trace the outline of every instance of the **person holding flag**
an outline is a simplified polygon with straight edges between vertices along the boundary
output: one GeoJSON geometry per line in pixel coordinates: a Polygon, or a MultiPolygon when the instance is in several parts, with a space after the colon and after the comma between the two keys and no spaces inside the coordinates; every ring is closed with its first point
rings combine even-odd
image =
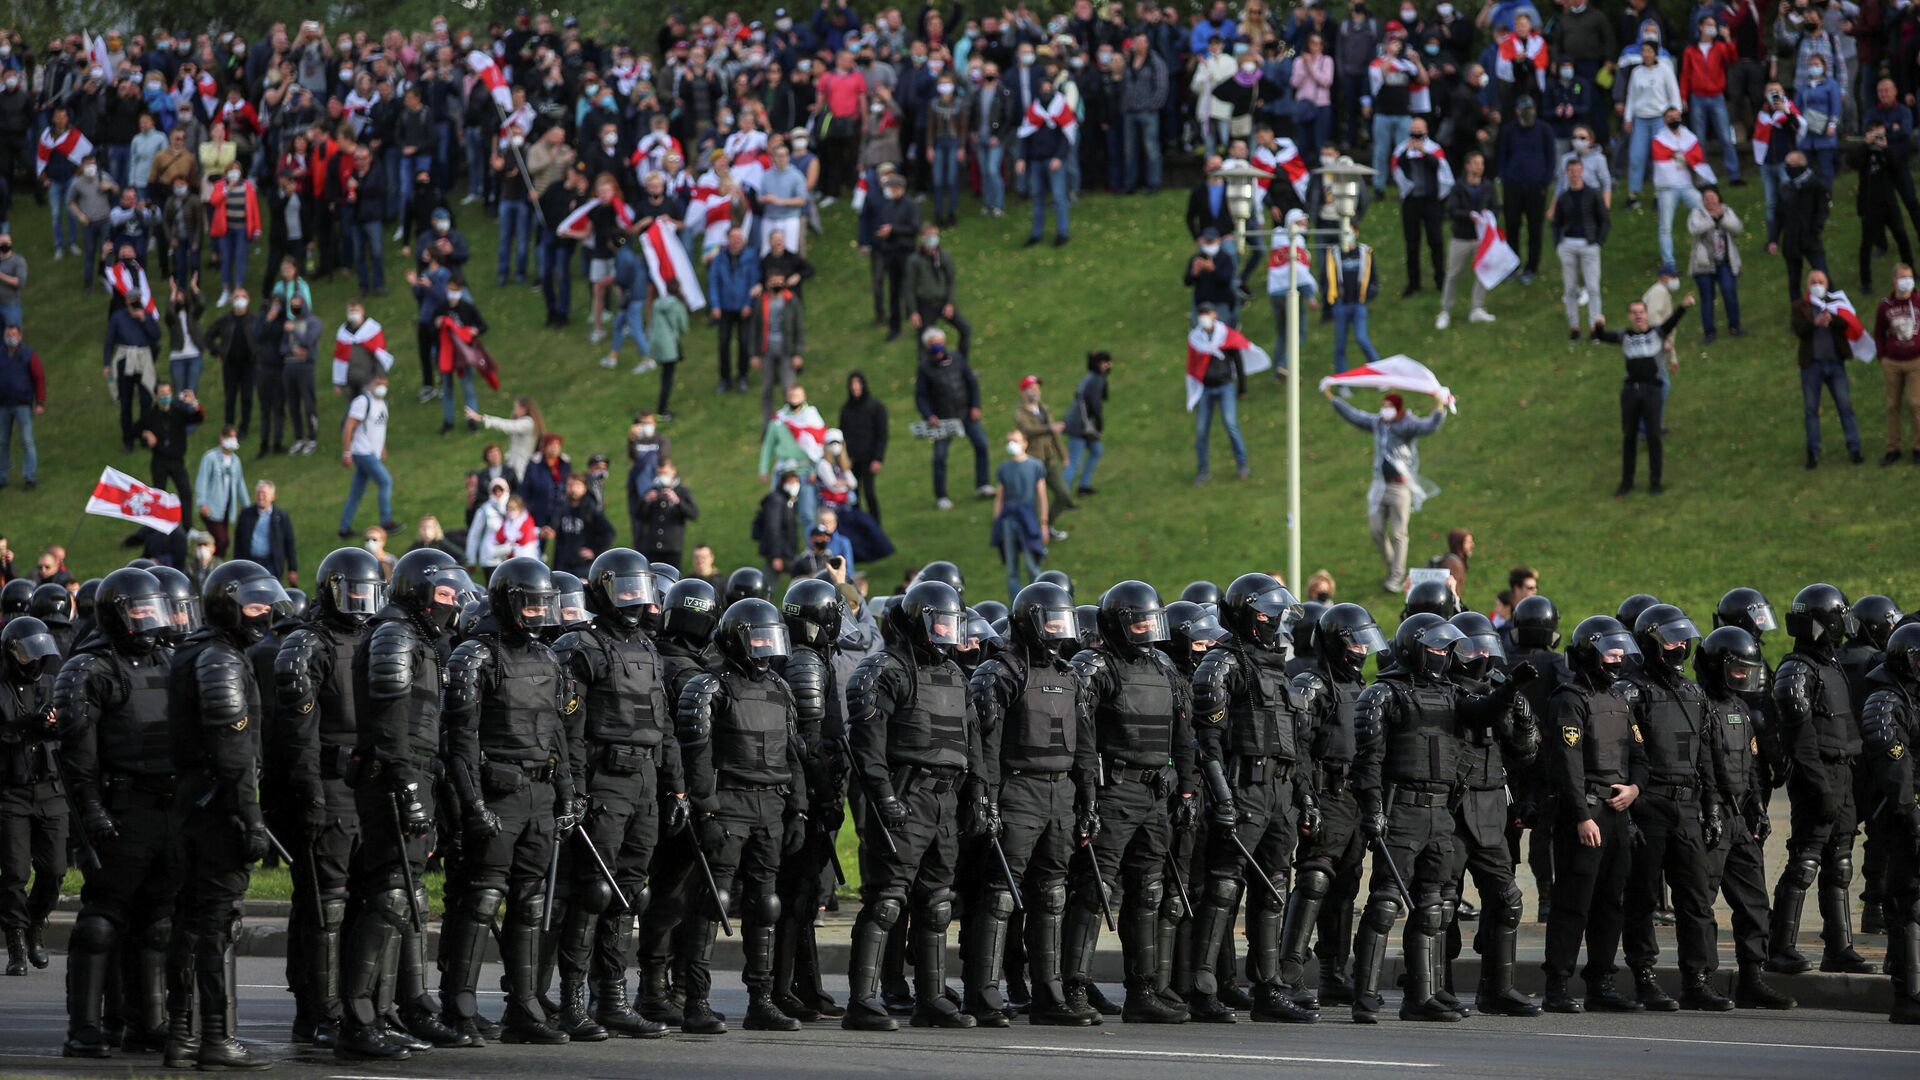
{"type": "Polygon", "coordinates": [[[1068,195],[1064,165],[1077,140],[1077,118],[1071,105],[1055,88],[1051,78],[1043,78],[1017,131],[1025,156],[1016,162],[1016,173],[1026,175],[1033,204],[1032,227],[1025,246],[1032,247],[1041,243],[1049,194],[1055,210],[1055,247],[1063,246],[1068,242],[1069,224],[1068,195]]]}
{"type": "Polygon", "coordinates": [[[363,300],[349,300],[345,320],[337,329],[332,361],[331,380],[336,395],[358,395],[377,373],[384,374],[390,371],[395,359],[388,349],[382,325],[367,314],[363,300]]]}
{"type": "Polygon", "coordinates": [[[1198,407],[1195,434],[1197,466],[1195,486],[1204,485],[1209,478],[1209,435],[1214,412],[1219,412],[1235,458],[1237,477],[1244,479],[1250,475],[1245,443],[1237,421],[1237,398],[1246,392],[1245,352],[1259,352],[1246,337],[1220,320],[1212,304],[1200,304],[1197,324],[1187,335],[1187,396],[1189,412],[1198,407]]]}
{"type": "Polygon", "coordinates": [[[72,124],[67,108],[57,106],[51,110],[49,126],[41,133],[36,149],[35,172],[41,186],[47,190],[51,218],[55,260],[66,254],[80,256],[80,223],[68,214],[69,192],[82,162],[94,150],[91,142],[72,124]]]}
{"type": "Polygon", "coordinates": [[[1524,12],[1514,14],[1512,31],[1498,38],[1495,76],[1499,83],[1499,95],[1502,108],[1512,110],[1519,98],[1536,98],[1544,96],[1549,64],[1549,52],[1547,40],[1535,32],[1532,17],[1524,12]]]}
{"type": "Polygon", "coordinates": [[[1852,405],[1845,361],[1849,355],[1866,362],[1875,358],[1874,338],[1865,331],[1850,301],[1842,291],[1830,288],[1826,272],[1816,269],[1808,272],[1806,292],[1791,307],[1791,327],[1800,344],[1798,354],[1803,402],[1807,469],[1817,469],[1821,447],[1820,408],[1823,388],[1830,390],[1842,426],[1850,460],[1857,465],[1864,461],[1859,431],[1852,405]]]}
{"type": "MultiPolygon", "coordinates": [[[[1446,408],[1438,407],[1426,418],[1411,415],[1400,392],[1387,392],[1377,413],[1369,413],[1334,395],[1335,379],[1323,380],[1321,390],[1337,413],[1353,426],[1374,435],[1372,479],[1367,496],[1369,530],[1387,571],[1380,587],[1387,593],[1399,593],[1405,588],[1410,514],[1419,511],[1430,491],[1420,478],[1417,439],[1436,432],[1445,421],[1446,408]]],[[[1348,384],[1386,387],[1390,385],[1428,386],[1439,407],[1451,403],[1451,394],[1434,380],[1429,369],[1398,355],[1382,363],[1352,370],[1348,384]],[[1404,370],[1392,365],[1405,361],[1404,370]]]]}
{"type": "Polygon", "coordinates": [[[1273,354],[1276,359],[1276,380],[1284,377],[1289,329],[1298,336],[1300,351],[1304,354],[1309,321],[1303,314],[1297,326],[1289,326],[1290,295],[1297,286],[1301,304],[1306,308],[1317,310],[1319,306],[1317,283],[1312,272],[1311,259],[1306,242],[1307,216],[1303,210],[1293,209],[1286,212],[1281,229],[1269,245],[1267,288],[1276,328],[1276,342],[1273,354]]]}
{"type": "Polygon", "coordinates": [[[1486,273],[1482,272],[1483,233],[1497,231],[1486,224],[1491,221],[1496,196],[1494,183],[1486,178],[1485,156],[1476,149],[1465,156],[1461,181],[1453,185],[1444,202],[1450,225],[1446,272],[1442,292],[1441,310],[1435,321],[1435,330],[1445,330],[1449,327],[1451,307],[1463,277],[1473,277],[1471,306],[1468,317],[1472,323],[1493,323],[1494,317],[1483,308],[1489,288],[1486,273]]]}
{"type": "Polygon", "coordinates": [[[1701,206],[1701,197],[1694,184],[1695,176],[1708,185],[1716,182],[1714,171],[1705,161],[1704,150],[1697,136],[1684,126],[1681,110],[1675,106],[1664,112],[1664,129],[1654,133],[1650,148],[1659,222],[1659,245],[1662,274],[1672,274],[1675,269],[1672,236],[1672,217],[1676,204],[1683,204],[1689,212],[1701,206]]]}

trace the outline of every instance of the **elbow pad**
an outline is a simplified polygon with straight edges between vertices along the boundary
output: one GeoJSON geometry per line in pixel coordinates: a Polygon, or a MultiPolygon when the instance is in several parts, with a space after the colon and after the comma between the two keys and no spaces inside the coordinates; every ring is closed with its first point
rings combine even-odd
{"type": "Polygon", "coordinates": [[[478,709],[483,693],[483,673],[491,658],[487,645],[477,640],[469,640],[458,647],[448,662],[448,673],[445,694],[445,707],[448,713],[458,715],[469,714],[478,709]]]}
{"type": "Polygon", "coordinates": [[[201,723],[206,726],[225,726],[236,732],[245,731],[250,721],[247,711],[246,682],[251,673],[243,657],[223,650],[210,648],[203,651],[196,660],[194,673],[201,723]]]}
{"type": "Polygon", "coordinates": [[[702,745],[708,741],[711,731],[714,701],[720,692],[720,681],[714,674],[704,672],[692,678],[682,690],[677,711],[677,738],[685,745],[702,745]]]}
{"type": "Polygon", "coordinates": [[[407,627],[397,622],[385,622],[376,628],[363,647],[367,652],[368,691],[374,699],[390,699],[404,697],[411,693],[415,676],[411,633],[407,627]]]}

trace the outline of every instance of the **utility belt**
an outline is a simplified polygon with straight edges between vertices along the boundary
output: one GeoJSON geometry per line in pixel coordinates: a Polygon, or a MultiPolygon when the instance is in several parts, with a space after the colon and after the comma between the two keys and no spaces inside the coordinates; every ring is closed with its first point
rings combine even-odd
{"type": "Polygon", "coordinates": [[[1111,758],[1107,758],[1102,761],[1103,780],[1106,785],[1118,785],[1131,782],[1145,786],[1163,796],[1171,790],[1171,784],[1168,765],[1142,766],[1111,758]]]}
{"type": "Polygon", "coordinates": [[[490,760],[483,757],[478,771],[483,795],[488,798],[497,798],[517,793],[536,783],[551,783],[555,774],[555,766],[550,762],[519,762],[490,760]]]}
{"type": "Polygon", "coordinates": [[[1037,780],[1048,783],[1056,783],[1068,780],[1070,776],[1070,770],[1042,770],[1018,768],[1009,768],[1004,770],[1004,777],[1009,778],[1021,778],[1037,780]]]}
{"type": "MultiPolygon", "coordinates": [[[[1613,789],[1614,781],[1590,781],[1586,785],[1585,803],[1588,807],[1605,806],[1607,800],[1613,797],[1613,789]]],[[[1624,779],[1618,783],[1625,783],[1624,779]]]]}
{"type": "Polygon", "coordinates": [[[137,808],[169,809],[176,795],[177,781],[173,774],[149,774],[109,773],[102,780],[103,802],[109,811],[118,811],[137,808]]]}
{"type": "Polygon", "coordinates": [[[893,767],[891,780],[897,797],[904,799],[912,791],[921,789],[938,795],[956,791],[965,778],[965,771],[960,768],[938,768],[920,765],[908,764],[893,767]]]}
{"type": "Polygon", "coordinates": [[[1444,808],[1450,802],[1450,791],[1430,791],[1395,789],[1392,798],[1392,804],[1424,808],[1444,808]]]}
{"type": "Polygon", "coordinates": [[[1650,782],[1646,788],[1646,792],[1677,802],[1694,802],[1699,796],[1700,790],[1698,784],[1650,782]]]}
{"type": "Polygon", "coordinates": [[[1320,781],[1319,786],[1320,791],[1328,793],[1345,791],[1350,777],[1350,767],[1347,763],[1322,761],[1316,764],[1315,770],[1320,781]]]}
{"type": "Polygon", "coordinates": [[[1842,764],[1852,766],[1857,761],[1857,755],[1846,753],[1829,753],[1822,750],[1820,757],[1822,762],[1829,765],[1842,764]]]}
{"type": "Polygon", "coordinates": [[[1294,760],[1271,755],[1263,755],[1251,757],[1237,757],[1234,763],[1235,786],[1244,787],[1263,785],[1270,782],[1285,782],[1292,779],[1295,765],[1294,760]]]}
{"type": "Polygon", "coordinates": [[[750,783],[730,782],[723,773],[716,784],[716,790],[724,792],[774,792],[784,797],[791,794],[792,789],[790,784],[780,783],[750,783]]]}
{"type": "Polygon", "coordinates": [[[643,771],[649,765],[657,762],[656,748],[629,744],[609,744],[600,747],[595,755],[595,766],[597,771],[618,776],[634,775],[643,771]]]}
{"type": "Polygon", "coordinates": [[[330,745],[322,744],[319,750],[319,771],[322,779],[342,781],[352,788],[358,784],[362,770],[353,745],[330,745]]]}

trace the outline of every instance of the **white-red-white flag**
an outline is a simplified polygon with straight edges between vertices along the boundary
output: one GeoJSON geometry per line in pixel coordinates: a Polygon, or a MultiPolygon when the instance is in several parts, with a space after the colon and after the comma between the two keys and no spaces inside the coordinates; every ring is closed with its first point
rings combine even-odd
{"type": "Polygon", "coordinates": [[[77,167],[93,149],[93,145],[80,132],[77,127],[69,126],[64,134],[56,136],[50,127],[42,132],[37,145],[35,168],[36,175],[43,173],[47,164],[56,153],[65,157],[77,167]]]}
{"type": "Polygon", "coordinates": [[[1053,127],[1061,131],[1070,143],[1077,143],[1077,114],[1065,95],[1056,90],[1051,100],[1043,103],[1036,99],[1030,103],[1017,132],[1020,138],[1027,138],[1044,127],[1053,127]]]}
{"type": "Polygon", "coordinates": [[[163,533],[171,533],[181,525],[182,511],[179,497],[171,492],[154,488],[118,470],[106,467],[85,508],[85,513],[130,521],[147,526],[163,533]]]}
{"type": "Polygon", "coordinates": [[[356,330],[343,321],[337,330],[332,363],[332,385],[345,386],[348,380],[348,371],[353,348],[357,346],[364,348],[376,358],[384,371],[390,370],[395,360],[387,346],[383,328],[377,320],[367,316],[356,330]]]}
{"type": "Polygon", "coordinates": [[[87,53],[90,64],[101,68],[103,73],[108,80],[112,80],[115,74],[111,56],[102,36],[84,35],[87,46],[87,53]]]}
{"type": "Polygon", "coordinates": [[[1842,323],[1851,352],[1856,359],[1866,363],[1876,359],[1877,349],[1872,335],[1866,332],[1850,300],[1842,290],[1828,288],[1823,299],[1816,299],[1810,293],[1808,299],[1811,306],[1818,311],[1825,312],[1842,323]]]}
{"type": "Polygon", "coordinates": [[[502,116],[506,116],[512,109],[512,95],[504,75],[493,59],[484,52],[474,50],[469,52],[467,62],[470,69],[485,87],[502,116]]]}
{"type": "Polygon", "coordinates": [[[1187,338],[1186,387],[1186,406],[1189,412],[1196,407],[1205,389],[1204,380],[1212,361],[1224,358],[1227,350],[1239,350],[1241,354],[1242,375],[1252,375],[1266,370],[1272,366],[1272,358],[1237,330],[1217,320],[1211,329],[1197,325],[1191,329],[1187,338]]]}
{"type": "Polygon", "coordinates": [[[1491,290],[1520,267],[1520,259],[1500,230],[1493,211],[1478,211],[1473,215],[1478,236],[1473,265],[1476,276],[1484,287],[1491,290]]]}
{"type": "Polygon", "coordinates": [[[144,309],[149,316],[157,316],[158,309],[144,269],[135,264],[131,269],[125,264],[114,262],[107,265],[104,271],[104,276],[116,295],[123,299],[136,294],[142,298],[144,309]]]}
{"type": "Polygon", "coordinates": [[[639,240],[652,281],[662,294],[667,293],[669,282],[678,283],[678,293],[690,312],[706,307],[706,300],[697,275],[676,232],[667,228],[663,219],[655,218],[652,224],[640,235],[639,240]]]}
{"type": "Polygon", "coordinates": [[[1450,411],[1457,411],[1452,393],[1428,367],[1405,355],[1397,354],[1373,363],[1349,369],[1345,372],[1323,378],[1319,384],[1322,390],[1340,386],[1365,388],[1386,391],[1406,391],[1444,400],[1450,411]]]}

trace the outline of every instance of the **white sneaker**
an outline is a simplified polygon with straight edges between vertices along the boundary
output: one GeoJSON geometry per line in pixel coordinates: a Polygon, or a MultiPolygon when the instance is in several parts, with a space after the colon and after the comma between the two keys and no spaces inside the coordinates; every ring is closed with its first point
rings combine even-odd
{"type": "Polygon", "coordinates": [[[604,331],[596,325],[591,331],[589,335],[589,344],[597,344],[604,339],[604,331]]]}
{"type": "Polygon", "coordinates": [[[56,247],[54,251],[53,258],[54,261],[59,261],[64,258],[66,254],[64,250],[56,247]]]}
{"type": "Polygon", "coordinates": [[[617,364],[616,356],[608,355],[600,359],[599,364],[603,369],[612,370],[616,368],[617,364]]]}
{"type": "Polygon", "coordinates": [[[1576,301],[1576,307],[1580,306],[1584,306],[1588,304],[1589,295],[1587,289],[1583,287],[1579,290],[1576,301]]]}
{"type": "Polygon", "coordinates": [[[1069,535],[1067,531],[1055,528],[1049,530],[1049,538],[1054,541],[1063,541],[1067,539],[1069,535]]]}
{"type": "Polygon", "coordinates": [[[1443,311],[1436,317],[1434,325],[1437,330],[1446,330],[1450,324],[1450,313],[1443,311]]]}
{"type": "Polygon", "coordinates": [[[216,307],[223,308],[228,305],[230,298],[230,292],[223,289],[216,302],[216,307]]]}
{"type": "Polygon", "coordinates": [[[995,493],[995,489],[993,485],[989,484],[984,484],[979,486],[975,490],[975,495],[979,498],[991,498],[995,493]]]}
{"type": "Polygon", "coordinates": [[[635,366],[634,370],[636,374],[645,374],[654,371],[658,366],[656,362],[650,359],[644,359],[635,366]]]}
{"type": "Polygon", "coordinates": [[[477,197],[471,194],[467,194],[461,201],[461,205],[471,205],[477,201],[477,197]]]}
{"type": "Polygon", "coordinates": [[[1473,308],[1469,313],[1469,321],[1473,323],[1492,323],[1496,321],[1494,316],[1490,313],[1481,308],[1473,308]]]}
{"type": "Polygon", "coordinates": [[[818,201],[818,207],[825,208],[834,205],[837,200],[832,196],[823,196],[818,201]]]}
{"type": "Polygon", "coordinates": [[[82,250],[78,243],[74,243],[69,245],[68,253],[74,257],[82,257],[82,250]]]}
{"type": "Polygon", "coordinates": [[[951,499],[943,497],[936,501],[936,505],[939,510],[946,511],[951,510],[954,505],[951,499]]]}

